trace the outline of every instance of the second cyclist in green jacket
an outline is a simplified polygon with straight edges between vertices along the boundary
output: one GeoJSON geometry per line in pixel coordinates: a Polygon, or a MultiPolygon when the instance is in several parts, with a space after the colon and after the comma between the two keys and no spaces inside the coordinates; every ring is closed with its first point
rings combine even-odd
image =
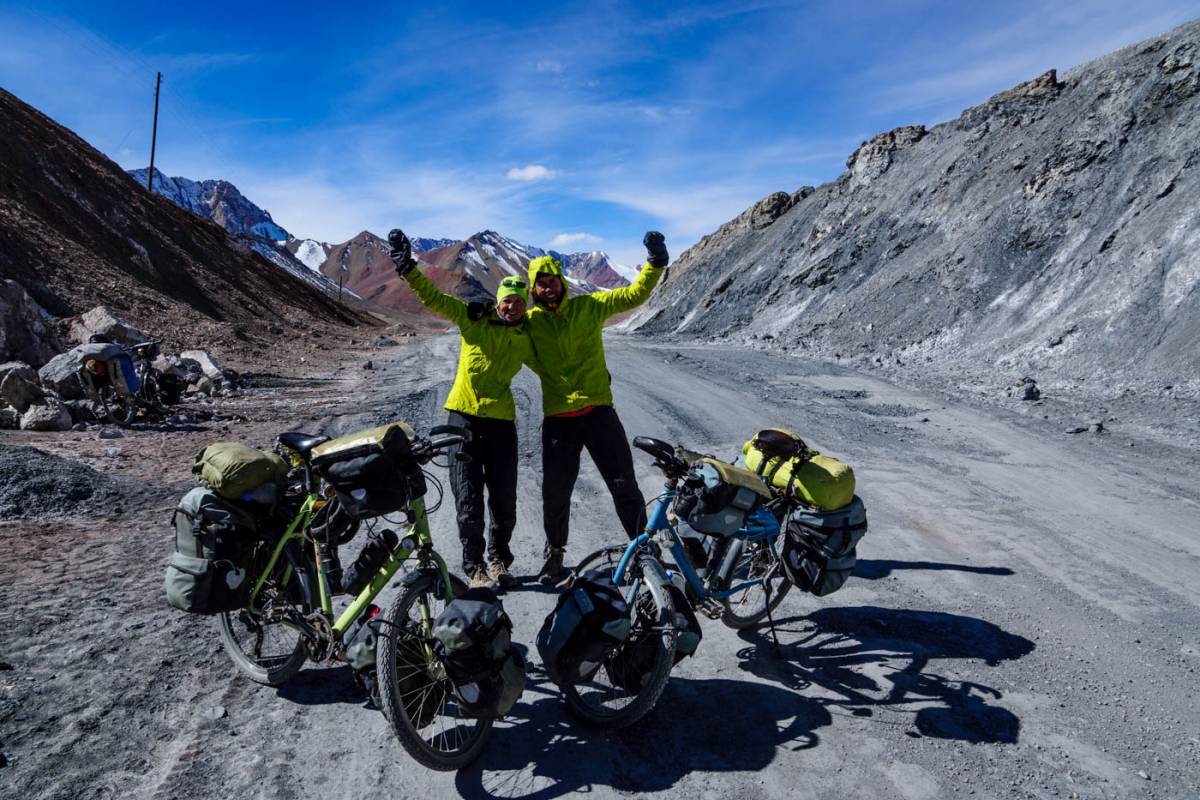
{"type": "Polygon", "coordinates": [[[451,488],[455,497],[460,540],[463,548],[463,569],[473,586],[510,586],[516,582],[509,571],[513,558],[509,545],[516,520],[516,492],[518,460],[515,406],[510,383],[523,365],[532,361],[533,353],[525,322],[528,294],[527,282],[518,276],[505,277],[498,288],[495,307],[467,303],[442,292],[418,269],[408,238],[399,229],[389,233],[390,254],[397,270],[426,307],[456,325],[461,335],[461,348],[455,379],[445,405],[451,424],[469,429],[473,438],[460,449],[469,459],[453,458],[450,469],[451,488]],[[485,555],[484,522],[485,487],[491,520],[485,555]]]}

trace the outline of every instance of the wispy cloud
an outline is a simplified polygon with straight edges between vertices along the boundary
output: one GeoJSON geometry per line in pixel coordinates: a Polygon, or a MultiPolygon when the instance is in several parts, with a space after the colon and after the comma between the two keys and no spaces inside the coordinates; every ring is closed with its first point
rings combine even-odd
{"type": "Polygon", "coordinates": [[[532,164],[517,168],[511,168],[506,172],[506,177],[511,180],[529,182],[547,180],[554,178],[558,173],[540,164],[532,164]]]}
{"type": "Polygon", "coordinates": [[[549,247],[557,249],[564,249],[586,244],[595,244],[602,241],[601,237],[585,232],[577,232],[573,233],[560,233],[553,237],[549,243],[549,247]]]}
{"type": "Polygon", "coordinates": [[[546,73],[559,74],[564,71],[564,65],[559,61],[551,59],[541,59],[536,64],[536,71],[540,73],[546,73]]]}

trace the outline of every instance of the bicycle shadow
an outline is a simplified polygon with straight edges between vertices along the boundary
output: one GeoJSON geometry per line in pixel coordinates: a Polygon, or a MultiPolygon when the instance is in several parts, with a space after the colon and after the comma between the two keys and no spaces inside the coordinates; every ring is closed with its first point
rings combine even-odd
{"type": "Polygon", "coordinates": [[[556,686],[532,675],[524,697],[541,694],[542,698],[518,703],[509,718],[511,724],[496,729],[480,759],[457,773],[456,788],[465,799],[520,798],[527,800],[547,800],[604,786],[620,791],[640,794],[668,789],[691,772],[757,771],[773,762],[778,747],[787,746],[800,750],[818,746],[818,729],[832,723],[830,712],[815,700],[766,684],[725,679],[690,679],[672,676],[654,710],[629,730],[608,732],[584,726],[569,715],[556,686]],[[722,715],[719,732],[697,720],[711,720],[715,703],[738,710],[738,714],[722,715]]]}
{"type": "Polygon", "coordinates": [[[1033,642],[984,620],[949,613],[867,607],[823,608],[805,617],[794,617],[777,622],[782,647],[775,653],[768,632],[763,629],[738,634],[752,645],[738,651],[739,667],[759,677],[811,695],[816,688],[822,693],[820,704],[847,709],[855,716],[872,716],[880,708],[913,712],[914,729],[906,734],[979,743],[1017,743],[1020,734],[1020,718],[994,702],[1003,699],[1001,691],[977,682],[953,680],[929,669],[933,661],[944,659],[982,659],[989,667],[1026,656],[1036,648],[1033,642]],[[797,622],[810,623],[806,628],[788,627],[797,622]]]}
{"type": "Polygon", "coordinates": [[[323,667],[303,669],[290,679],[276,688],[277,696],[296,704],[310,706],[344,703],[365,706],[369,700],[364,691],[355,684],[352,669],[347,665],[332,667],[323,667]]]}
{"type": "Polygon", "coordinates": [[[923,561],[901,561],[886,559],[859,559],[853,572],[854,577],[875,580],[889,577],[894,570],[925,570],[938,571],[951,570],[977,574],[999,576],[1010,576],[1015,574],[1012,569],[1005,567],[979,567],[968,565],[923,561]]]}

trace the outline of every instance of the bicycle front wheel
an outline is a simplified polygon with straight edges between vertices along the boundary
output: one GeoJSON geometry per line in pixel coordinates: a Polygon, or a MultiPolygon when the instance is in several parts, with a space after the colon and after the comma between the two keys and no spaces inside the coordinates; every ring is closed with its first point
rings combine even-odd
{"type": "Polygon", "coordinates": [[[728,578],[722,584],[730,587],[745,583],[751,584],[733,595],[722,599],[723,612],[721,620],[728,627],[739,630],[756,626],[778,607],[792,586],[786,577],[779,557],[766,541],[745,542],[728,578]]]}
{"type": "MultiPolygon", "coordinates": [[[[402,747],[420,764],[434,770],[447,771],[459,769],[474,760],[480,754],[494,721],[467,717],[456,701],[451,683],[430,649],[432,623],[445,608],[445,599],[434,576],[426,575],[420,577],[400,592],[387,612],[379,640],[377,662],[381,707],[402,747]]],[[[465,590],[460,581],[452,585],[455,596],[465,590]]]]}
{"type": "MultiPolygon", "coordinates": [[[[307,661],[308,649],[300,629],[289,620],[303,618],[303,590],[296,572],[282,562],[264,585],[257,598],[258,612],[244,609],[220,613],[217,620],[224,647],[237,669],[255,682],[277,687],[294,676],[307,661]]],[[[247,579],[252,581],[260,572],[252,568],[247,579]]],[[[262,560],[255,558],[252,563],[262,560]]]]}
{"type": "MultiPolygon", "coordinates": [[[[561,687],[568,710],[583,722],[603,729],[620,729],[634,724],[650,712],[663,692],[674,663],[676,628],[676,617],[670,596],[661,581],[639,562],[630,566],[618,587],[630,605],[631,629],[626,639],[593,674],[588,681],[561,687]],[[647,581],[655,581],[653,589],[647,581]]],[[[616,548],[592,554],[576,570],[595,569],[612,577],[620,555],[616,548]]]]}

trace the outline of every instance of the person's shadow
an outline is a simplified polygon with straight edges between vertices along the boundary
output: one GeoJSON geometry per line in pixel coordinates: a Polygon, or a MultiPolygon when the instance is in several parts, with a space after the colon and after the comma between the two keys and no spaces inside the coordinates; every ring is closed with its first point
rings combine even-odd
{"type": "Polygon", "coordinates": [[[913,728],[907,735],[953,739],[975,743],[989,742],[1016,743],[1021,721],[1010,711],[994,703],[1004,697],[1000,691],[976,682],[952,680],[929,669],[932,662],[942,659],[982,659],[989,667],[1030,654],[1036,646],[1029,640],[978,618],[935,612],[869,607],[823,608],[805,617],[794,617],[777,622],[782,647],[776,653],[768,633],[762,629],[738,634],[751,645],[737,652],[742,669],[796,691],[820,697],[820,704],[846,709],[856,716],[870,716],[880,707],[913,711],[913,728]]]}
{"type": "Polygon", "coordinates": [[[890,576],[894,570],[905,570],[958,571],[976,574],[999,576],[1010,576],[1014,574],[1012,569],[1005,567],[979,567],[967,565],[925,561],[901,561],[886,559],[859,559],[853,571],[854,577],[876,580],[890,576]]]}
{"type": "Polygon", "coordinates": [[[508,725],[496,728],[479,760],[457,772],[456,787],[464,798],[521,798],[544,800],[601,786],[639,794],[668,789],[691,772],[746,772],[764,769],[774,760],[778,748],[807,749],[819,744],[817,729],[831,724],[831,713],[818,702],[796,692],[756,682],[721,679],[690,679],[672,676],[653,711],[628,730],[607,732],[588,727],[570,716],[556,686],[532,674],[523,699],[511,712],[508,725]]]}

